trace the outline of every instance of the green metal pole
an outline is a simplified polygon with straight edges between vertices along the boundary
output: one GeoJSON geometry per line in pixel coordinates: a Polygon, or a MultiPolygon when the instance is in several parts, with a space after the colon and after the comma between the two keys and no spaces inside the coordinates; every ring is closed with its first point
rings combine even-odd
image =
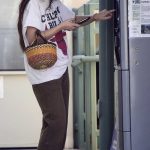
{"type": "MultiPolygon", "coordinates": [[[[99,80],[100,86],[100,150],[110,150],[111,143],[114,126],[114,56],[113,47],[114,43],[113,34],[113,19],[112,19],[108,21],[104,21],[100,23],[100,69],[100,76],[99,80]]],[[[113,0],[100,0],[100,10],[107,9],[113,9],[113,0]]]]}

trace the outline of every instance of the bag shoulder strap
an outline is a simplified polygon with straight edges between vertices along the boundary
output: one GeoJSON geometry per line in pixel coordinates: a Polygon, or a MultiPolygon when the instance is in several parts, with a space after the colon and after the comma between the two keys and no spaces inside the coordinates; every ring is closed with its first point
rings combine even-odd
{"type": "Polygon", "coordinates": [[[45,43],[49,43],[48,42],[46,39],[46,38],[43,37],[40,30],[37,30],[36,33],[37,36],[41,36],[40,37],[45,43]]]}

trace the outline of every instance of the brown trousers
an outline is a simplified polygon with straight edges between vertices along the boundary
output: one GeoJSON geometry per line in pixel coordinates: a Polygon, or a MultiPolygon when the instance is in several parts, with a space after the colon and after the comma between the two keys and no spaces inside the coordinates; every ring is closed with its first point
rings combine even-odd
{"type": "Polygon", "coordinates": [[[33,85],[33,90],[38,102],[42,112],[43,116],[43,122],[38,148],[38,150],[63,150],[65,144],[67,128],[68,116],[68,110],[69,90],[69,83],[68,70],[67,70],[60,79],[54,80],[39,84],[33,85]]]}

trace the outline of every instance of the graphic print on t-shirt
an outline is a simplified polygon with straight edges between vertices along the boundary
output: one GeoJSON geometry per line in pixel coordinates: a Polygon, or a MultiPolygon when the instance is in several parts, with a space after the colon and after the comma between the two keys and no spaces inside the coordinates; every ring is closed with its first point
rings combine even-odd
{"type": "Polygon", "coordinates": [[[57,33],[54,38],[51,39],[52,42],[56,42],[58,46],[62,51],[64,55],[67,55],[67,47],[66,43],[64,39],[64,36],[66,36],[66,32],[61,31],[57,33]]]}
{"type": "MultiPolygon", "coordinates": [[[[49,9],[47,10],[45,14],[41,16],[41,22],[44,23],[45,23],[45,30],[53,28],[58,25],[62,22],[63,22],[62,18],[61,17],[59,8],[58,6],[53,10],[52,11],[49,9]]],[[[62,51],[64,55],[67,55],[67,47],[66,43],[64,39],[64,36],[66,36],[66,32],[62,31],[58,32],[51,40],[52,42],[56,42],[58,46],[58,49],[59,47],[62,51]]]]}

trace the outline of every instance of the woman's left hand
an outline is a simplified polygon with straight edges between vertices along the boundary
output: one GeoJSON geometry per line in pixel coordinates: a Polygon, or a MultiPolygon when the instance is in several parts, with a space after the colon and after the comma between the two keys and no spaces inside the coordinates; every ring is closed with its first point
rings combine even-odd
{"type": "Polygon", "coordinates": [[[116,10],[107,10],[105,9],[101,11],[100,12],[93,15],[93,19],[96,21],[101,21],[111,19],[113,15],[113,12],[116,10]]]}

